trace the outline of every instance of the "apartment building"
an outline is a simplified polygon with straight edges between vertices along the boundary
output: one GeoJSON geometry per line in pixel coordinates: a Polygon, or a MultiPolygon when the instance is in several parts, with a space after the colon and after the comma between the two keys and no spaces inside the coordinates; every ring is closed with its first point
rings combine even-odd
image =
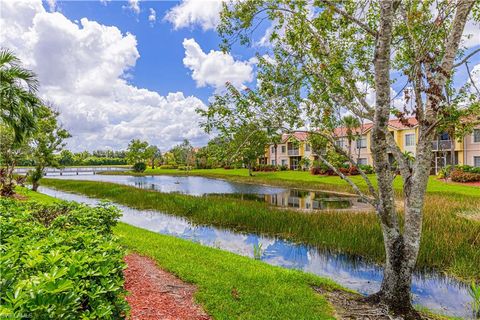
{"type": "MultiPolygon", "coordinates": [[[[432,165],[432,169],[433,173],[437,173],[441,168],[452,163],[452,145],[454,148],[454,164],[462,164],[480,167],[480,125],[477,125],[471,134],[467,135],[460,140],[455,141],[445,132],[437,135],[436,139],[432,142],[432,150],[434,154],[432,165]]],[[[292,169],[298,168],[300,160],[305,157],[312,161],[316,158],[308,143],[308,132],[297,131],[297,132],[282,135],[281,143],[276,146],[272,144],[268,146],[264,158],[260,159],[260,163],[276,165],[285,165],[292,169]]],[[[373,159],[370,151],[372,123],[366,123],[360,127],[353,130],[354,139],[350,147],[348,141],[347,129],[343,127],[336,128],[334,132],[337,145],[348,151],[349,147],[351,148],[350,153],[358,160],[359,164],[373,165],[373,159]]],[[[403,152],[408,152],[415,156],[418,137],[418,124],[416,118],[408,118],[406,123],[396,119],[389,120],[389,130],[400,148],[403,152]]]]}
{"type": "Polygon", "coordinates": [[[302,158],[306,158],[312,160],[314,159],[314,155],[308,142],[308,132],[297,131],[296,132],[283,134],[280,141],[277,145],[269,144],[264,157],[259,159],[259,164],[279,165],[286,166],[292,170],[298,169],[302,158]]]}

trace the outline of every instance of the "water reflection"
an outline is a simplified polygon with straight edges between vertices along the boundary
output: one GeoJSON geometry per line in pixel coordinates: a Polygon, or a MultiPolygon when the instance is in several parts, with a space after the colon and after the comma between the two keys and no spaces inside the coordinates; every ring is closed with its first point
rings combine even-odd
{"type": "Polygon", "coordinates": [[[52,177],[57,179],[84,180],[108,182],[116,183],[133,186],[138,188],[168,193],[179,193],[198,196],[209,196],[213,195],[218,196],[236,198],[246,200],[261,201],[276,206],[307,210],[340,209],[354,208],[363,209],[362,204],[358,203],[357,199],[353,197],[339,196],[331,193],[282,188],[262,185],[258,185],[234,182],[218,179],[207,178],[194,176],[144,176],[140,177],[123,175],[65,175],[52,177]]]}
{"type": "MultiPolygon", "coordinates": [[[[122,221],[132,225],[152,231],[193,241],[209,246],[215,247],[245,256],[253,257],[253,245],[260,245],[263,249],[260,257],[263,261],[272,265],[301,270],[329,278],[344,286],[364,294],[369,294],[375,292],[379,289],[382,278],[382,270],[379,266],[367,262],[359,257],[355,257],[346,254],[321,250],[317,248],[299,244],[295,244],[281,239],[250,234],[246,234],[207,226],[197,226],[182,218],[165,214],[155,211],[139,210],[117,205],[123,211],[122,221]]],[[[418,304],[433,310],[453,316],[469,317],[470,301],[466,285],[436,272],[416,272],[413,278],[412,292],[414,303],[418,304]]],[[[97,200],[78,195],[58,191],[41,187],[39,191],[58,198],[91,204],[96,204],[97,200]]]]}

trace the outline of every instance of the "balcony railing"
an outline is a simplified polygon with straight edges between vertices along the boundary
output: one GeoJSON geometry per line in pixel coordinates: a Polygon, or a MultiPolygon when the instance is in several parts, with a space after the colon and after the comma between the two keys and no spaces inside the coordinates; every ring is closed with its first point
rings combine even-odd
{"type": "Polygon", "coordinates": [[[432,142],[432,150],[436,151],[437,150],[444,150],[448,151],[451,150],[452,145],[452,141],[450,140],[438,140],[432,142]]]}
{"type": "Polygon", "coordinates": [[[291,156],[298,156],[299,154],[299,149],[289,149],[288,151],[288,155],[291,156]]]}

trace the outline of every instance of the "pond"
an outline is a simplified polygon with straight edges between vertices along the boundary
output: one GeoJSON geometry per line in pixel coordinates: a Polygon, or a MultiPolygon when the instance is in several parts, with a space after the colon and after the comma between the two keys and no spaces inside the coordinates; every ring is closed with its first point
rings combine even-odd
{"type": "MultiPolygon", "coordinates": [[[[188,220],[156,211],[134,209],[116,204],[123,214],[120,220],[131,225],[152,231],[185,239],[245,256],[254,257],[254,246],[261,247],[261,260],[272,265],[301,270],[332,279],[342,285],[366,295],[376,292],[380,286],[382,278],[382,268],[361,258],[337,252],[330,252],[313,247],[294,243],[277,238],[236,232],[209,226],[200,226],[191,224],[188,220]]],[[[468,294],[466,285],[440,273],[423,271],[415,273],[413,278],[412,293],[414,303],[443,314],[466,318],[471,316],[470,298],[468,294]]],[[[80,195],[63,192],[40,186],[40,192],[62,199],[92,204],[97,204],[98,200],[80,195]]]]}
{"type": "Polygon", "coordinates": [[[49,176],[49,178],[72,180],[82,180],[108,182],[133,186],[139,188],[157,191],[167,193],[175,192],[190,195],[199,196],[219,196],[239,198],[246,200],[250,200],[266,202],[275,206],[307,210],[338,209],[349,209],[362,210],[370,208],[368,205],[359,202],[357,198],[332,193],[293,189],[235,182],[219,179],[208,178],[195,176],[170,176],[166,175],[154,176],[105,175],[93,175],[77,175],[49,176]]]}

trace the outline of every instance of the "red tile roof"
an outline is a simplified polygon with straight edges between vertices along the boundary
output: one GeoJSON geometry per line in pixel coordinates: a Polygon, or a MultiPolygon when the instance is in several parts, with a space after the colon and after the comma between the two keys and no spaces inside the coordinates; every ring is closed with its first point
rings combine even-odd
{"type": "MultiPolygon", "coordinates": [[[[407,129],[417,127],[418,123],[417,119],[413,117],[409,117],[402,121],[399,119],[393,119],[389,120],[389,126],[397,130],[407,129]]],[[[366,123],[361,127],[353,129],[354,133],[359,134],[364,134],[370,130],[373,126],[373,123],[366,123]]],[[[347,131],[346,127],[339,127],[334,129],[334,135],[338,137],[347,136],[346,131],[347,131]]]]}
{"type": "Polygon", "coordinates": [[[308,133],[303,131],[297,131],[290,133],[286,133],[282,134],[282,143],[287,141],[290,137],[294,137],[295,138],[299,141],[304,141],[307,139],[308,135],[308,133]]]}
{"type": "MultiPolygon", "coordinates": [[[[373,124],[371,123],[364,123],[363,126],[355,128],[352,130],[354,134],[363,134],[372,128],[373,124]]],[[[346,136],[347,134],[347,128],[345,127],[338,127],[334,129],[334,135],[338,137],[346,136]]]]}
{"type": "MultiPolygon", "coordinates": [[[[395,129],[400,130],[406,129],[413,128],[418,125],[418,121],[413,117],[409,117],[411,118],[406,118],[403,122],[398,119],[393,119],[389,120],[389,126],[395,129]]],[[[302,131],[295,131],[290,133],[283,133],[281,141],[284,143],[291,137],[293,137],[299,141],[306,141],[308,137],[308,132],[302,131]]],[[[369,122],[364,124],[360,127],[354,128],[353,130],[355,134],[364,134],[370,130],[373,126],[373,123],[369,122]]],[[[347,131],[346,127],[338,127],[334,129],[334,136],[338,137],[342,137],[346,136],[347,131]]]]}
{"type": "Polygon", "coordinates": [[[406,118],[402,121],[399,119],[393,119],[389,121],[389,126],[390,126],[396,129],[407,129],[412,128],[418,125],[418,122],[416,118],[414,117],[408,117],[410,118],[406,118]]]}

